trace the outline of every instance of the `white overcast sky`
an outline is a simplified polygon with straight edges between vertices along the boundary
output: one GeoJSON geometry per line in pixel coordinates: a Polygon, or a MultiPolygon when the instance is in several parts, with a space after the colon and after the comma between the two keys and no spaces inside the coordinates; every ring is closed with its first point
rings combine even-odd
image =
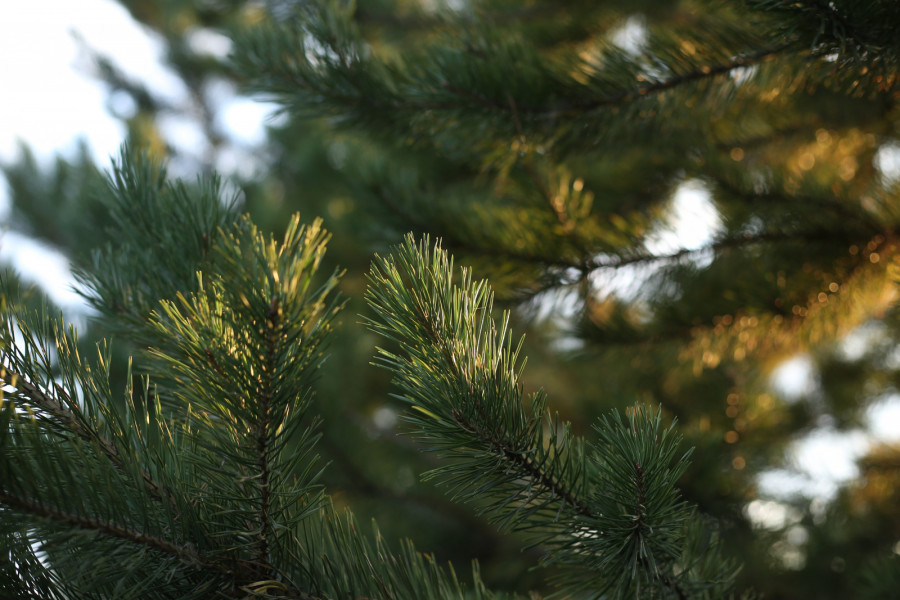
{"type": "MultiPolygon", "coordinates": [[[[134,21],[123,7],[109,0],[0,0],[0,162],[14,160],[19,140],[26,142],[41,159],[49,159],[56,153],[70,154],[83,139],[100,165],[107,165],[123,140],[124,127],[106,111],[107,90],[90,76],[90,63],[77,42],[76,34],[92,49],[113,58],[123,71],[145,82],[153,92],[176,106],[187,101],[182,82],[162,65],[163,43],[134,21]]],[[[823,427],[795,446],[795,462],[808,479],[785,472],[773,472],[760,483],[771,494],[804,491],[827,497],[834,491],[834,483],[854,476],[853,460],[867,449],[869,437],[862,432],[838,433],[823,427]]],[[[65,258],[11,231],[0,237],[0,259],[11,260],[47,289],[58,303],[77,312],[80,300],[70,291],[71,279],[65,258]]],[[[717,223],[716,213],[695,182],[687,182],[675,199],[674,232],[665,233],[653,240],[658,246],[702,246],[717,223]],[[684,231],[679,222],[694,222],[707,221],[701,230],[684,231]]],[[[235,143],[250,145],[263,142],[262,123],[273,107],[234,95],[224,102],[219,119],[235,143]]],[[[900,403],[895,400],[880,403],[870,416],[871,431],[880,439],[900,439],[900,403]]],[[[191,123],[175,120],[164,125],[164,133],[176,147],[187,146],[199,138],[191,123]]],[[[197,41],[215,53],[227,52],[227,42],[208,32],[198,32],[197,41]]],[[[789,384],[805,381],[803,357],[778,374],[789,384]]],[[[880,166],[900,171],[900,148],[893,146],[882,153],[880,166]]],[[[0,176],[0,224],[8,212],[5,185],[0,176]]]]}
{"type": "MultiPolygon", "coordinates": [[[[190,98],[183,84],[162,62],[164,47],[160,38],[133,20],[122,6],[110,0],[0,0],[0,162],[11,162],[18,156],[20,142],[25,142],[40,159],[48,161],[58,154],[71,157],[80,143],[86,143],[97,163],[106,167],[124,139],[125,127],[107,111],[108,89],[92,76],[92,65],[84,46],[110,58],[129,76],[141,81],[158,97],[177,107],[185,107],[190,98]]],[[[22,266],[28,278],[40,282],[60,305],[77,310],[80,301],[71,291],[66,258],[14,232],[5,232],[0,240],[0,258],[22,266]]],[[[236,145],[260,144],[264,138],[263,123],[273,107],[236,95],[234,90],[222,89],[219,122],[236,145]]],[[[203,138],[196,123],[180,115],[163,116],[160,125],[170,144],[189,152],[203,138]]],[[[207,51],[222,55],[228,52],[228,39],[204,30],[193,37],[207,51]]],[[[8,190],[0,175],[0,223],[8,213],[8,190]]],[[[231,165],[241,164],[231,155],[231,165]]]]}
{"type": "Polygon", "coordinates": [[[103,0],[6,0],[0,4],[0,135],[0,158],[7,161],[15,155],[17,140],[25,140],[41,156],[73,149],[79,136],[87,140],[96,158],[102,162],[115,153],[124,136],[124,128],[105,110],[106,90],[89,76],[90,65],[74,36],[79,35],[89,46],[118,58],[130,73],[137,74],[157,84],[157,89],[167,89],[178,83],[160,65],[162,46],[133,21],[125,9],[116,3],[103,0]]]}
{"type": "MultiPolygon", "coordinates": [[[[125,129],[105,111],[105,89],[85,73],[88,67],[74,36],[76,30],[88,43],[101,45],[106,50],[127,48],[136,68],[151,72],[158,71],[159,46],[140,30],[122,7],[102,0],[41,0],[17,1],[7,0],[0,3],[0,161],[9,162],[16,158],[20,142],[26,142],[41,159],[49,159],[58,152],[71,155],[80,140],[87,142],[97,161],[104,165],[122,141],[125,129]]],[[[67,261],[13,232],[5,232],[0,243],[0,257],[21,265],[31,265],[29,277],[42,283],[56,300],[66,307],[77,306],[78,300],[67,287],[70,281],[67,261]]],[[[0,217],[8,212],[8,190],[0,177],[0,217]]]]}

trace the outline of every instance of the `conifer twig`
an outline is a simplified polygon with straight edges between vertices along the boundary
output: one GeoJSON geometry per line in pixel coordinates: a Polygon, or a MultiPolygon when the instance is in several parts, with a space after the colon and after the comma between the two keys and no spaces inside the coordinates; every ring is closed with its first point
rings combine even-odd
{"type": "Polygon", "coordinates": [[[793,42],[779,45],[766,47],[722,63],[707,65],[661,80],[618,92],[604,97],[550,110],[535,110],[523,107],[523,112],[531,112],[536,118],[553,119],[582,112],[588,112],[601,108],[624,105],[639,99],[664,92],[686,84],[727,74],[735,70],[752,66],[773,58],[793,46],[793,42]]]}
{"type": "MultiPolygon", "coordinates": [[[[36,407],[47,413],[65,429],[84,441],[95,444],[114,466],[120,469],[125,469],[125,463],[115,445],[85,423],[84,419],[78,417],[74,411],[68,408],[61,402],[42,390],[23,375],[7,368],[0,369],[0,379],[3,383],[14,387],[36,407]]],[[[174,514],[178,514],[175,499],[155,481],[146,469],[141,469],[145,489],[154,500],[167,501],[174,514]]],[[[68,402],[71,396],[60,386],[55,384],[57,393],[62,395],[68,402]]],[[[70,402],[69,406],[76,406],[70,402]]]]}
{"type": "MultiPolygon", "coordinates": [[[[163,538],[135,530],[110,521],[96,519],[56,509],[40,502],[11,492],[0,485],[0,503],[12,510],[24,513],[78,530],[91,531],[161,552],[200,569],[213,572],[244,585],[269,578],[269,566],[246,560],[225,561],[203,555],[187,544],[177,544],[163,538]]],[[[285,589],[286,597],[301,600],[320,600],[319,596],[314,596],[300,590],[285,589]]]]}
{"type": "Polygon", "coordinates": [[[175,557],[184,562],[225,574],[232,574],[232,568],[203,556],[188,546],[175,544],[162,538],[133,530],[117,524],[59,510],[35,500],[14,493],[0,485],[0,503],[10,509],[22,512],[57,523],[84,530],[92,531],[154,549],[175,557]]]}

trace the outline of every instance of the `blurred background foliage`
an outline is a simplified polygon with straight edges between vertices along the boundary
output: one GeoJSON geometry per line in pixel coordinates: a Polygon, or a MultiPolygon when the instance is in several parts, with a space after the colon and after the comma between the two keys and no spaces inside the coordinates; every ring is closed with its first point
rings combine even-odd
{"type": "MultiPolygon", "coordinates": [[[[417,477],[431,464],[402,433],[386,374],[370,366],[376,338],[361,325],[365,271],[374,252],[384,252],[407,231],[433,234],[478,276],[488,278],[526,337],[527,387],[548,389],[552,406],[583,435],[602,412],[639,401],[661,404],[697,451],[681,483],[686,497],[719,520],[728,550],[745,562],[742,582],[772,598],[896,597],[900,543],[900,438],[872,444],[858,461],[858,474],[830,492],[795,470],[797,443],[821,432],[862,432],[874,406],[896,397],[900,386],[897,237],[900,214],[898,79],[900,9],[892,2],[763,2],[661,1],[359,0],[356,4],[226,0],[120,0],[134,18],[166,41],[166,61],[188,90],[188,105],[176,106],[120,69],[114,56],[94,55],[95,72],[114,99],[131,98],[123,118],[130,144],[166,157],[177,175],[219,170],[227,175],[229,191],[263,228],[280,233],[292,213],[321,218],[334,234],[326,260],[348,270],[340,286],[349,301],[318,385],[316,409],[324,417],[322,451],[332,463],[325,476],[329,490],[361,518],[376,517],[387,538],[412,537],[418,548],[459,564],[477,557],[490,587],[522,591],[538,588],[542,575],[529,569],[535,558],[417,477]],[[260,144],[234,141],[219,118],[222,96],[253,93],[284,106],[260,144]],[[171,144],[159,122],[174,115],[190,120],[203,134],[195,148],[171,144]],[[777,372],[795,380],[789,387],[772,384],[777,372]],[[808,372],[781,368],[798,356],[808,372]],[[305,66],[293,51],[318,56],[305,66]],[[764,482],[792,473],[781,487],[764,482]]],[[[45,165],[25,149],[18,161],[2,166],[13,202],[8,228],[46,243],[85,268],[109,226],[101,200],[104,175],[86,152],[45,165]]],[[[81,334],[86,346],[109,333],[97,318],[81,334]]],[[[121,379],[132,346],[117,338],[121,379]]]]}

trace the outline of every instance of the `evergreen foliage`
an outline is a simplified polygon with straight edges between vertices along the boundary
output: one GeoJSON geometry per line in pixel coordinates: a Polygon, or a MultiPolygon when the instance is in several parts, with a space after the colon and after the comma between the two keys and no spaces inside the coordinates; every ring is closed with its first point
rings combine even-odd
{"type": "Polygon", "coordinates": [[[826,500],[809,488],[777,499],[784,523],[760,523],[752,509],[771,504],[759,476],[790,467],[796,441],[813,431],[853,432],[864,426],[868,409],[898,391],[897,230],[898,82],[900,4],[887,0],[472,1],[380,0],[244,1],[120,0],[133,16],[165,39],[168,65],[183,79],[187,100],[179,107],[118,68],[115,57],[97,57],[97,76],[137,107],[125,120],[131,147],[169,158],[173,173],[204,172],[194,183],[174,180],[159,163],[126,150],[106,182],[85,152],[45,167],[25,150],[19,163],[2,166],[12,198],[11,228],[51,245],[70,258],[94,317],[75,334],[43,308],[40,294],[19,291],[16,274],[4,275],[2,487],[2,593],[50,597],[204,597],[214,594],[284,597],[492,597],[490,590],[583,597],[720,597],[755,587],[771,598],[890,597],[897,577],[900,471],[896,444],[875,445],[858,462],[859,476],[826,500]],[[259,92],[284,108],[263,146],[243,147],[225,132],[216,96],[240,89],[259,92]],[[798,353],[813,366],[813,385],[795,396],[771,387],[773,369],[798,353]],[[205,143],[196,152],[166,139],[166,119],[194,119],[205,143]],[[201,33],[228,36],[230,57],[202,50],[201,33]],[[699,241],[675,238],[669,230],[692,218],[706,231],[699,241]],[[445,563],[481,565],[464,585],[445,563]],[[371,535],[359,530],[347,509],[380,525],[371,535]],[[294,212],[324,217],[300,226],[294,212]],[[680,214],[693,201],[701,214],[680,214]]]}
{"type": "MultiPolygon", "coordinates": [[[[166,598],[241,597],[330,598],[353,597],[422,598],[492,597],[476,577],[473,591],[464,593],[454,574],[406,543],[393,555],[377,531],[372,538],[359,534],[351,516],[334,511],[318,480],[317,419],[308,415],[312,380],[324,357],[321,349],[340,305],[333,295],[339,275],[316,277],[328,238],[319,221],[304,227],[295,216],[280,243],[265,236],[245,217],[226,218],[205,184],[194,194],[164,179],[164,169],[126,152],[109,180],[109,199],[118,227],[110,237],[126,241],[94,256],[97,278],[81,273],[92,300],[136,340],[152,340],[139,360],[146,373],[118,399],[109,382],[110,351],[101,345],[94,361],[80,358],[76,332],[45,313],[7,306],[2,334],[3,419],[0,500],[6,560],[2,591],[11,597],[127,597],[166,598]],[[196,263],[195,285],[177,273],[196,263]]],[[[733,583],[734,568],[725,563],[716,568],[690,544],[693,516],[674,486],[686,467],[687,455],[677,456],[678,435],[660,428],[660,414],[636,407],[627,419],[604,419],[596,426],[599,442],[588,459],[582,442],[547,411],[543,393],[523,399],[518,360],[505,324],[498,328],[491,317],[492,294],[485,280],[474,285],[468,273],[454,286],[452,262],[442,250],[408,240],[395,256],[375,261],[368,298],[376,313],[371,326],[400,345],[408,359],[383,350],[382,363],[395,373],[412,410],[408,418],[428,446],[452,460],[429,475],[452,487],[456,499],[472,500],[503,528],[529,531],[551,561],[563,563],[579,574],[559,579],[562,585],[594,597],[707,597],[718,596],[733,583]]]]}
{"type": "Polygon", "coordinates": [[[405,401],[415,410],[406,417],[427,447],[452,460],[449,464],[427,474],[450,487],[454,498],[473,502],[503,529],[523,530],[547,551],[546,561],[570,567],[560,581],[564,588],[587,593],[591,597],[686,597],[721,597],[726,595],[736,570],[726,561],[697,570],[694,563],[719,557],[712,542],[703,558],[687,542],[694,515],[679,496],[674,484],[687,467],[688,454],[676,455],[680,437],[670,428],[660,431],[660,415],[635,406],[626,421],[619,416],[601,419],[596,426],[598,442],[587,457],[584,442],[571,435],[570,428],[547,410],[547,399],[541,391],[525,400],[519,378],[523,364],[517,364],[521,342],[514,346],[508,330],[508,312],[498,327],[492,317],[493,294],[485,280],[475,283],[464,269],[458,285],[454,284],[452,260],[439,247],[432,250],[426,238],[417,247],[410,237],[394,257],[376,260],[367,297],[377,316],[372,327],[400,345],[401,355],[381,349],[381,363],[395,373],[405,401]]]}

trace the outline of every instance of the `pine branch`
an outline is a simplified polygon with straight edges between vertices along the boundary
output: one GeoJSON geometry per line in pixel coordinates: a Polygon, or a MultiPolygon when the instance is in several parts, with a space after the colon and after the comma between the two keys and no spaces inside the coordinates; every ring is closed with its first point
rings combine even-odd
{"type": "MultiPolygon", "coordinates": [[[[573,223],[567,216],[559,214],[554,199],[533,168],[528,168],[529,177],[557,221],[566,231],[568,236],[579,252],[577,257],[568,257],[557,254],[546,254],[511,248],[461,236],[457,228],[448,226],[403,206],[397,202],[395,193],[381,187],[370,187],[369,191],[378,202],[419,234],[432,233],[439,236],[447,249],[454,252],[528,265],[533,265],[547,270],[551,280],[528,295],[533,295],[563,285],[578,283],[597,270],[615,269],[640,264],[675,262],[694,256],[702,256],[761,245],[804,242],[852,242],[853,233],[845,229],[796,229],[764,231],[723,237],[701,247],[683,249],[668,253],[636,252],[632,249],[613,255],[587,247],[579,240],[573,238],[573,223]],[[577,279],[567,278],[562,280],[571,269],[576,272],[577,279]],[[558,278],[548,271],[562,270],[558,278]]],[[[867,229],[888,236],[893,235],[893,230],[850,208],[827,198],[792,196],[798,202],[814,202],[828,210],[840,213],[844,217],[860,223],[867,229]]],[[[717,177],[716,182],[730,193],[739,195],[748,201],[762,200],[774,203],[781,197],[775,194],[750,194],[717,177]]]]}
{"type": "Polygon", "coordinates": [[[548,417],[541,394],[532,397],[532,412],[524,412],[515,363],[518,350],[512,348],[504,322],[498,329],[490,316],[492,296],[484,281],[474,285],[465,271],[460,288],[451,288],[452,267],[444,251],[427,249],[427,237],[418,250],[410,237],[393,260],[378,259],[371,272],[367,299],[379,317],[369,322],[374,331],[400,342],[408,359],[381,350],[383,365],[397,375],[408,401],[420,412],[410,419],[419,425],[419,433],[439,445],[434,448],[459,459],[455,466],[436,470],[432,476],[442,475],[449,481],[455,481],[461,496],[474,499],[480,495],[475,481],[485,478],[486,461],[498,461],[490,473],[505,483],[489,493],[497,498],[488,510],[498,519],[525,527],[555,527],[537,518],[529,526],[527,514],[538,512],[590,515],[587,504],[579,498],[578,486],[584,485],[578,442],[555,432],[552,421],[549,437],[544,441],[543,420],[548,417]],[[513,502],[523,507],[515,511],[513,502]]]}
{"type": "Polygon", "coordinates": [[[829,2],[825,0],[753,0],[750,4],[762,12],[781,13],[781,28],[797,37],[796,32],[801,32],[807,46],[821,56],[838,52],[842,62],[857,61],[869,61],[863,64],[871,65],[881,59],[888,63],[896,62],[898,49],[895,32],[895,24],[900,11],[894,2],[829,2]]]}
{"type": "Polygon", "coordinates": [[[177,544],[158,536],[149,535],[116,523],[92,518],[51,507],[33,499],[18,495],[0,487],[0,503],[10,510],[29,515],[50,523],[86,533],[90,532],[127,542],[168,555],[193,568],[205,573],[214,573],[225,581],[232,581],[243,591],[258,591],[262,585],[268,584],[279,594],[275,597],[301,600],[325,600],[317,595],[312,595],[300,590],[289,588],[279,581],[274,581],[269,564],[239,559],[234,560],[200,554],[189,544],[177,544]]]}
{"type": "MultiPolygon", "coordinates": [[[[35,407],[47,413],[62,429],[91,444],[95,444],[106,457],[119,469],[124,469],[126,465],[115,445],[87,424],[85,420],[67,406],[77,410],[77,405],[72,401],[70,396],[59,384],[55,384],[56,392],[65,400],[65,404],[44,392],[22,375],[4,366],[0,371],[0,379],[5,384],[15,388],[17,393],[22,395],[35,407]]],[[[142,470],[142,476],[145,488],[154,500],[166,501],[177,515],[175,499],[155,481],[146,470],[142,470]]]]}
{"type": "MultiPolygon", "coordinates": [[[[393,100],[380,103],[376,102],[375,106],[383,110],[394,109],[420,111],[467,111],[474,107],[509,114],[512,118],[517,111],[530,119],[556,121],[562,118],[572,118],[604,108],[620,107],[693,83],[726,75],[735,71],[757,65],[772,59],[797,46],[793,42],[759,49],[726,62],[705,66],[674,75],[668,78],[621,90],[615,93],[584,101],[551,105],[539,105],[524,103],[515,106],[465,90],[445,82],[441,88],[459,98],[461,102],[447,100],[422,102],[418,101],[393,100]]],[[[361,104],[362,97],[330,95],[330,99],[348,105],[361,104]]],[[[294,78],[293,82],[302,88],[310,86],[307,81],[294,78]]]]}
{"type": "Polygon", "coordinates": [[[476,433],[482,445],[492,448],[508,462],[518,467],[527,474],[542,487],[552,494],[562,499],[575,508],[578,513],[590,519],[596,516],[585,503],[575,496],[574,491],[567,487],[529,458],[527,449],[517,449],[511,446],[507,439],[498,439],[497,432],[487,431],[482,427],[465,419],[459,413],[455,413],[456,420],[464,430],[476,433]]]}
{"type": "MultiPolygon", "coordinates": [[[[582,515],[588,517],[594,516],[586,504],[577,498],[574,491],[566,486],[552,475],[544,470],[530,458],[532,447],[514,447],[508,438],[502,435],[496,426],[492,427],[487,424],[491,422],[482,405],[478,407],[481,419],[476,422],[467,418],[455,409],[451,409],[452,416],[464,431],[475,434],[482,447],[487,448],[512,464],[517,466],[548,492],[562,499],[577,510],[582,515]]],[[[436,317],[423,310],[417,316],[420,321],[425,324],[428,335],[426,341],[440,348],[444,359],[444,365],[455,378],[469,381],[469,391],[472,396],[478,398],[478,393],[468,374],[462,371],[452,352],[449,339],[439,329],[440,325],[434,321],[436,317]]],[[[427,240],[422,243],[427,244],[427,240]]]]}
{"type": "MultiPolygon", "coordinates": [[[[141,558],[127,573],[134,590],[152,585],[161,572],[169,579],[159,584],[193,597],[205,590],[310,600],[321,597],[388,598],[412,600],[462,597],[464,593],[452,570],[448,572],[407,544],[401,557],[388,552],[379,538],[373,546],[353,528],[344,530],[311,485],[310,434],[299,427],[312,371],[322,362],[319,347],[338,306],[329,296],[338,281],[334,275],[318,287],[311,285],[328,237],[317,224],[304,229],[296,218],[288,228],[283,246],[266,240],[252,227],[224,240],[217,250],[226,261],[191,298],[180,297],[180,312],[169,302],[152,319],[177,341],[167,346],[173,354],[155,353],[166,364],[150,364],[155,376],[169,380],[161,393],[169,393],[173,383],[192,403],[170,417],[188,439],[186,460],[197,468],[202,482],[192,482],[193,471],[172,473],[186,478],[185,487],[198,484],[197,514],[174,530],[172,519],[120,485],[135,470],[111,443],[97,445],[102,436],[80,420],[73,401],[54,396],[12,371],[3,374],[3,382],[16,384],[15,398],[30,399],[39,417],[72,435],[49,439],[33,426],[37,419],[20,419],[14,406],[8,403],[0,416],[10,429],[0,428],[0,444],[5,448],[0,491],[0,514],[29,516],[28,525],[60,554],[49,553],[49,567],[68,575],[73,567],[71,549],[100,552],[111,539],[129,542],[141,558]],[[156,569],[155,552],[179,560],[181,571],[156,569]],[[302,539],[303,531],[321,524],[318,538],[302,539]],[[169,531],[188,540],[180,543],[167,538],[169,531]],[[77,532],[88,534],[79,548],[77,532]],[[87,486],[92,494],[81,494],[79,486],[87,486]],[[45,490],[44,479],[54,482],[45,490]]],[[[107,400],[108,382],[98,373],[68,365],[59,340],[50,339],[50,346],[26,350],[25,363],[32,359],[49,369],[47,354],[55,341],[66,380],[76,381],[90,391],[83,400],[89,413],[107,414],[96,403],[107,400]]],[[[107,564],[98,578],[75,582],[74,589],[88,593],[117,585],[107,564]]],[[[477,580],[474,598],[492,597],[477,580]]],[[[120,545],[116,551],[128,558],[132,551],[120,545]]],[[[125,418],[111,425],[129,425],[125,418]]]]}
{"type": "MultiPolygon", "coordinates": [[[[368,51],[349,11],[321,8],[299,15],[299,32],[279,25],[255,32],[240,42],[236,59],[255,89],[277,95],[296,114],[311,116],[339,116],[343,122],[378,131],[401,132],[433,142],[433,133],[449,118],[455,125],[474,119],[478,130],[508,147],[510,127],[484,126],[500,113],[510,125],[521,115],[523,127],[550,126],[552,130],[541,129],[540,139],[554,140],[566,120],[578,120],[595,111],[630,106],[672,90],[713,79],[769,61],[797,47],[794,41],[752,49],[715,49],[730,59],[699,66],[677,63],[662,65],[662,72],[673,74],[665,78],[648,72],[646,61],[655,64],[654,57],[617,57],[628,62],[628,69],[611,69],[607,82],[602,72],[585,82],[571,75],[571,67],[563,73],[553,61],[525,42],[513,45],[493,39],[489,33],[467,33],[445,45],[428,46],[406,57],[402,64],[387,63],[368,51]],[[502,91],[485,81],[486,92],[479,91],[481,69],[475,72],[460,65],[471,57],[473,46],[486,71],[498,70],[514,55],[525,61],[514,73],[533,73],[540,81],[513,83],[502,91]],[[532,93],[536,90],[552,88],[554,92],[532,93]],[[636,74],[641,83],[633,85],[636,74]],[[611,88],[618,90],[610,93],[602,91],[611,88]],[[476,42],[467,41],[473,34],[476,42]]],[[[578,58],[572,58],[587,73],[595,71],[578,58]]],[[[489,26],[474,31],[490,32],[489,26]]]]}
{"type": "Polygon", "coordinates": [[[644,84],[596,99],[560,107],[523,107],[521,111],[537,118],[548,119],[557,119],[564,116],[572,116],[578,113],[587,113],[598,109],[624,105],[683,86],[687,84],[726,75],[734,71],[757,65],[774,58],[795,46],[792,42],[778,45],[766,47],[722,63],[708,65],[653,82],[644,84]]]}
{"type": "Polygon", "coordinates": [[[228,536],[238,552],[256,565],[262,579],[301,577],[301,566],[284,562],[298,542],[295,531],[302,521],[319,512],[325,499],[316,480],[316,419],[306,417],[315,376],[324,356],[321,350],[341,303],[333,297],[339,272],[314,285],[329,236],[318,221],[306,227],[294,216],[281,242],[263,234],[246,218],[229,231],[223,231],[212,251],[211,271],[203,277],[197,292],[161,303],[160,309],[151,314],[150,324],[156,331],[152,338],[173,340],[150,351],[154,370],[169,377],[167,404],[177,417],[186,421],[186,426],[203,432],[203,459],[198,462],[211,521],[228,536]]]}
{"type": "MultiPolygon", "coordinates": [[[[521,469],[546,490],[576,508],[577,512],[588,517],[593,516],[587,505],[576,497],[574,491],[564,485],[530,458],[531,447],[513,447],[509,439],[501,434],[497,427],[488,425],[491,421],[483,407],[479,405],[478,409],[481,419],[476,422],[467,418],[455,408],[451,410],[452,416],[464,431],[475,434],[482,447],[485,447],[521,469]]],[[[425,341],[440,348],[444,359],[444,366],[455,378],[468,381],[470,394],[477,399],[479,394],[469,375],[461,370],[460,363],[453,354],[449,339],[441,330],[441,325],[434,320],[438,317],[422,310],[415,316],[426,325],[427,337],[425,341]]],[[[424,309],[420,304],[415,309],[424,309]]],[[[422,244],[428,244],[426,239],[422,244]]]]}
{"type": "Polygon", "coordinates": [[[633,407],[624,421],[618,413],[602,418],[594,427],[599,439],[595,447],[594,462],[598,467],[600,484],[594,497],[594,507],[597,515],[590,527],[597,527],[577,541],[585,550],[574,555],[574,561],[590,572],[598,568],[603,573],[614,574],[599,582],[588,580],[585,584],[598,596],[615,589],[615,597],[629,597],[642,588],[643,583],[664,586],[680,599],[689,597],[682,574],[675,566],[683,553],[686,527],[690,514],[686,503],[680,500],[675,483],[687,467],[690,450],[679,457],[677,449],[682,439],[674,431],[674,425],[660,431],[661,411],[652,412],[640,407],[633,407]]]}
{"type": "Polygon", "coordinates": [[[487,589],[482,582],[477,564],[473,563],[473,586],[465,587],[460,583],[452,566],[440,567],[433,555],[417,552],[409,540],[401,541],[396,550],[389,549],[387,542],[373,522],[373,535],[369,536],[360,530],[352,514],[325,509],[319,518],[304,521],[303,545],[298,548],[297,559],[314,579],[317,592],[328,598],[351,598],[355,600],[420,600],[424,599],[453,600],[464,598],[471,600],[485,600],[507,598],[505,594],[496,594],[487,589]]]}
{"type": "MultiPolygon", "coordinates": [[[[438,244],[432,251],[427,237],[417,246],[410,237],[389,259],[378,258],[372,268],[367,298],[377,317],[368,322],[374,331],[400,344],[402,356],[380,348],[381,365],[392,371],[413,410],[406,419],[415,425],[418,434],[455,462],[428,475],[454,485],[457,498],[482,500],[486,512],[503,525],[538,534],[536,543],[549,545],[548,563],[559,562],[579,569],[580,576],[564,585],[598,594],[613,590],[619,598],[641,589],[641,582],[661,586],[678,599],[690,597],[677,564],[684,550],[689,507],[680,499],[674,483],[685,470],[690,452],[678,457],[675,453],[681,438],[670,428],[659,433],[661,417],[636,407],[625,424],[619,417],[601,420],[597,427],[601,442],[596,451],[589,483],[580,459],[579,441],[566,433],[554,434],[560,425],[551,421],[549,439],[543,440],[542,419],[549,418],[543,395],[534,395],[530,414],[522,410],[521,390],[516,382],[518,354],[507,337],[506,322],[497,328],[491,317],[491,293],[485,282],[473,283],[469,272],[463,269],[459,284],[454,286],[452,263],[438,244]],[[590,486],[591,500],[579,497],[590,486]]],[[[731,563],[723,562],[717,573],[732,573],[731,563]]]]}
{"type": "MultiPolygon", "coordinates": [[[[812,341],[843,334],[872,317],[872,313],[889,308],[883,293],[893,285],[881,266],[892,261],[897,251],[895,237],[877,234],[865,242],[855,241],[858,253],[832,265],[836,270],[827,275],[838,287],[822,287],[827,297],[814,294],[782,304],[775,295],[756,310],[719,314],[680,326],[653,323],[636,325],[621,336],[607,331],[603,322],[581,324],[579,333],[581,337],[594,343],[598,353],[616,353],[621,347],[631,352],[653,351],[656,346],[679,345],[682,359],[693,359],[698,369],[702,362],[701,357],[710,353],[719,357],[732,356],[736,349],[744,349],[742,356],[766,355],[770,352],[798,351],[808,348],[812,341]]],[[[585,315],[590,321],[591,313],[589,304],[585,315]]]]}
{"type": "Polygon", "coordinates": [[[197,272],[209,269],[210,252],[221,232],[231,227],[236,219],[235,199],[222,199],[221,179],[215,174],[200,179],[192,186],[168,178],[166,166],[144,154],[137,153],[124,145],[108,179],[102,203],[116,229],[110,232],[111,243],[94,252],[89,266],[75,266],[74,275],[84,288],[79,292],[103,316],[107,327],[145,345],[160,344],[160,340],[146,337],[151,333],[147,320],[159,301],[197,288],[197,272]]]}
{"type": "Polygon", "coordinates": [[[811,230],[807,231],[764,232],[724,238],[702,247],[690,249],[686,248],[668,254],[647,253],[616,257],[593,259],[588,263],[587,268],[591,270],[608,269],[615,269],[634,264],[644,263],[676,261],[685,257],[694,256],[768,243],[783,243],[837,241],[849,241],[847,232],[843,230],[811,230]]]}
{"type": "Polygon", "coordinates": [[[58,524],[80,530],[91,531],[152,549],[174,557],[186,564],[199,568],[210,570],[225,575],[233,575],[233,568],[201,555],[186,545],[178,545],[159,537],[133,530],[121,525],[63,511],[46,505],[34,499],[15,494],[3,486],[0,490],[0,503],[10,509],[58,524]]]}

